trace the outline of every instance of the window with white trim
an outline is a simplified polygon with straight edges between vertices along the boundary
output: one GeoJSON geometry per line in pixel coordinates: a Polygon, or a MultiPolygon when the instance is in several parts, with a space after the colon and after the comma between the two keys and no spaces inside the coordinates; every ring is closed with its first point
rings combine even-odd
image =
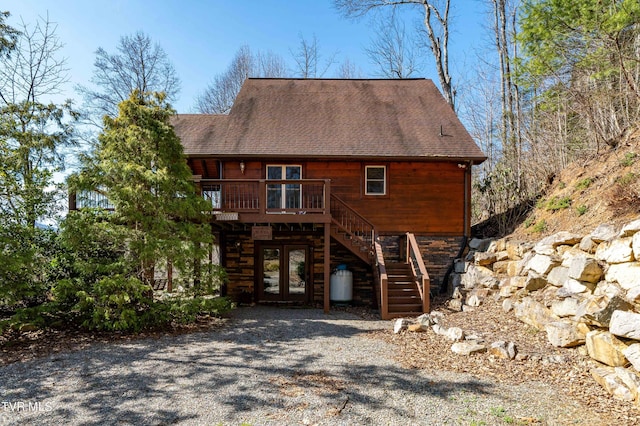
{"type": "Polygon", "coordinates": [[[386,195],[386,166],[365,166],[365,195],[386,195]]]}
{"type": "MultiPolygon", "coordinates": [[[[281,183],[273,184],[267,182],[267,208],[272,209],[297,209],[301,207],[301,184],[291,184],[281,183]]],[[[300,180],[302,177],[302,167],[299,165],[267,165],[266,171],[267,173],[266,180],[300,180]]]]}

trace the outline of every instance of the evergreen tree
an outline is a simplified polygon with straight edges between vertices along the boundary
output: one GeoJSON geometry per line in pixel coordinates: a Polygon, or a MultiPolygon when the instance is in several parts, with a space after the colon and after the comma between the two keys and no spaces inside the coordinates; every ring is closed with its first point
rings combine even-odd
{"type": "Polygon", "coordinates": [[[81,173],[72,180],[77,189],[101,190],[115,210],[108,220],[113,228],[126,228],[127,242],[127,252],[126,259],[131,272],[145,283],[152,285],[155,265],[160,261],[168,262],[181,272],[181,277],[192,276],[198,269],[197,264],[204,260],[213,241],[210,227],[204,222],[202,212],[208,209],[206,203],[196,192],[191,178],[192,174],[185,160],[181,144],[168,120],[174,112],[166,102],[163,94],[156,93],[143,95],[135,90],[128,99],[120,103],[118,117],[104,117],[104,131],[98,136],[98,145],[92,156],[88,157],[81,173]]]}
{"type": "Polygon", "coordinates": [[[120,104],[116,118],[104,117],[104,129],[93,153],[85,158],[82,170],[68,179],[70,191],[75,192],[80,205],[88,205],[88,194],[98,192],[107,199],[112,211],[87,208],[71,212],[63,224],[62,240],[71,254],[69,278],[61,280],[54,293],[61,310],[78,311],[85,327],[102,329],[135,330],[173,320],[183,321],[192,320],[198,312],[215,312],[223,305],[228,309],[228,302],[201,298],[178,298],[171,302],[153,301],[152,288],[157,269],[164,273],[176,270],[176,280],[193,295],[211,295],[222,278],[222,271],[207,260],[213,241],[211,230],[202,213],[211,207],[197,193],[180,142],[168,120],[174,113],[163,94],[134,92],[120,104]]]}

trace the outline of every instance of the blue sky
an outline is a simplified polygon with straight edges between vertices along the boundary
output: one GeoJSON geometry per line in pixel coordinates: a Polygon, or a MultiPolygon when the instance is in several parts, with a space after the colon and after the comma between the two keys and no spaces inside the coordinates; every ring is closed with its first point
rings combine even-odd
{"type": "MultiPolygon", "coordinates": [[[[215,75],[224,71],[240,46],[247,45],[254,51],[272,51],[280,55],[289,63],[294,63],[290,51],[297,48],[300,35],[311,41],[315,33],[322,54],[326,57],[337,51],[336,59],[340,64],[346,57],[361,69],[364,77],[375,77],[375,70],[363,50],[377,34],[367,18],[355,21],[344,18],[336,11],[331,0],[211,0],[207,1],[179,0],[12,0],[0,7],[12,13],[8,23],[16,28],[22,18],[28,25],[48,14],[50,21],[57,23],[57,34],[65,46],[63,54],[67,59],[71,81],[65,92],[66,97],[77,97],[72,87],[76,84],[87,84],[92,74],[95,51],[99,46],[112,54],[121,36],[141,30],[161,45],[173,63],[182,82],[179,99],[173,106],[181,113],[192,112],[195,98],[212,80],[215,75]]],[[[450,39],[451,57],[451,70],[454,75],[468,73],[478,52],[487,44],[483,28],[487,20],[481,0],[453,0],[454,6],[450,39]]],[[[433,63],[429,58],[422,76],[438,82],[433,63]]],[[[334,77],[338,69],[335,65],[324,77],[334,77]]],[[[421,18],[421,11],[413,12],[417,20],[421,18]]]]}

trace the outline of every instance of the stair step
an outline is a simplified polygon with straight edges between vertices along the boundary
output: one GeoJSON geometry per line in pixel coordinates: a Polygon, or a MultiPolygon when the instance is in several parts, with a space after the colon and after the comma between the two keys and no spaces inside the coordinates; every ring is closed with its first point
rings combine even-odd
{"type": "Polygon", "coordinates": [[[400,286],[411,287],[415,287],[415,284],[413,280],[402,279],[397,279],[393,280],[389,280],[387,281],[390,286],[400,286]]]}
{"type": "Polygon", "coordinates": [[[416,286],[414,282],[412,281],[408,281],[404,280],[406,281],[388,281],[388,283],[389,287],[406,288],[415,288],[416,286]]]}
{"type": "Polygon", "coordinates": [[[422,309],[422,304],[389,304],[388,307],[389,312],[420,312],[422,309]]]}
{"type": "Polygon", "coordinates": [[[390,296],[389,295],[388,300],[389,305],[402,305],[406,304],[421,305],[422,301],[419,296],[390,296]]]}
{"type": "Polygon", "coordinates": [[[423,314],[424,313],[420,311],[416,311],[414,312],[388,312],[388,318],[393,319],[391,318],[411,317],[415,317],[419,316],[423,314]]]}

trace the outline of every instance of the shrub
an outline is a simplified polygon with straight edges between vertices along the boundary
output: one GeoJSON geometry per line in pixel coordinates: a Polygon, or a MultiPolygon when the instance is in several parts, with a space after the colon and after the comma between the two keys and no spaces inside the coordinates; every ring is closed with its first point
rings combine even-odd
{"type": "Polygon", "coordinates": [[[569,208],[571,204],[571,200],[570,197],[563,197],[561,198],[554,196],[546,203],[546,209],[550,211],[555,211],[563,209],[569,208]]]}
{"type": "Polygon", "coordinates": [[[578,216],[582,216],[583,215],[587,212],[588,208],[586,205],[581,205],[577,207],[576,208],[576,209],[578,216]]]}
{"type": "Polygon", "coordinates": [[[633,152],[629,152],[625,154],[624,158],[620,160],[620,165],[624,167],[628,167],[634,164],[637,158],[637,154],[633,152]]]}
{"type": "Polygon", "coordinates": [[[533,231],[537,233],[541,233],[545,231],[547,228],[546,220],[542,219],[534,225],[533,230],[533,231]]]}
{"type": "Polygon", "coordinates": [[[578,190],[583,190],[588,188],[591,184],[593,182],[591,178],[586,178],[581,180],[577,183],[575,188],[578,190]]]}
{"type": "Polygon", "coordinates": [[[629,172],[623,176],[619,177],[616,179],[616,183],[621,186],[627,186],[631,184],[637,180],[638,177],[639,176],[632,172],[629,172]]]}
{"type": "Polygon", "coordinates": [[[524,224],[525,228],[529,228],[534,224],[535,220],[536,219],[532,216],[529,216],[524,222],[524,224]]]}
{"type": "Polygon", "coordinates": [[[117,275],[112,277],[104,277],[94,285],[91,292],[83,291],[78,292],[78,307],[80,312],[88,314],[82,325],[90,329],[120,331],[132,331],[136,332],[154,323],[163,322],[153,317],[152,306],[153,302],[149,293],[149,287],[136,278],[117,275]]]}
{"type": "Polygon", "coordinates": [[[225,314],[234,308],[234,305],[230,299],[226,297],[200,297],[190,298],[181,298],[179,297],[167,299],[161,302],[169,314],[170,318],[173,323],[183,324],[192,323],[200,316],[219,316],[225,314]]]}

